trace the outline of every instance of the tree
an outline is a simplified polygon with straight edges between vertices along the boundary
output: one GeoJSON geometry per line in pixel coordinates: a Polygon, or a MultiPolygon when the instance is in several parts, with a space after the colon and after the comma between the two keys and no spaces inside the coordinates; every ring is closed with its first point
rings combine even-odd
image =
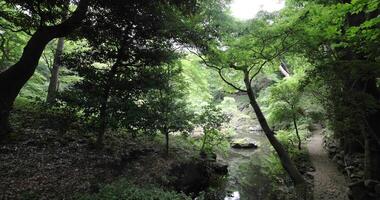
{"type": "Polygon", "coordinates": [[[301,111],[302,109],[300,102],[302,95],[301,91],[298,87],[298,80],[294,77],[290,77],[279,82],[275,85],[270,88],[270,95],[269,100],[271,117],[270,115],[270,121],[277,122],[281,122],[288,121],[290,118],[293,124],[298,141],[298,149],[302,150],[301,149],[301,145],[302,141],[298,130],[297,121],[300,117],[302,113],[301,111]]]}
{"type": "Polygon", "coordinates": [[[161,77],[159,81],[162,85],[162,87],[152,90],[147,95],[146,100],[147,114],[151,115],[147,125],[152,127],[165,136],[166,146],[166,155],[169,155],[169,137],[170,133],[181,132],[190,132],[193,128],[192,122],[193,120],[193,114],[188,107],[188,103],[185,99],[185,86],[181,74],[181,68],[169,65],[161,66],[159,73],[161,77]]]}
{"type": "Polygon", "coordinates": [[[213,104],[210,104],[203,107],[201,112],[197,118],[198,123],[197,124],[201,126],[203,129],[203,137],[202,144],[200,152],[201,155],[206,155],[206,152],[212,152],[214,146],[217,146],[219,142],[220,142],[224,139],[220,132],[223,123],[228,122],[228,117],[224,114],[222,113],[221,109],[217,107],[213,104]]]}
{"type": "Polygon", "coordinates": [[[30,39],[24,49],[21,57],[18,62],[11,66],[6,70],[0,73],[0,137],[6,136],[11,130],[9,120],[9,116],[13,103],[21,89],[33,74],[37,66],[42,53],[48,43],[55,38],[66,36],[80,26],[81,22],[86,16],[89,0],[80,0],[76,9],[68,19],[64,21],[61,20],[62,13],[69,13],[69,1],[58,0],[52,1],[10,1],[3,4],[0,14],[8,23],[4,24],[8,29],[20,28],[31,35],[30,39]],[[27,16],[25,12],[31,13],[27,16]],[[32,30],[35,33],[31,34],[32,30]]]}
{"type": "MultiPolygon", "coordinates": [[[[71,69],[76,71],[83,79],[75,85],[61,98],[72,107],[84,114],[83,116],[97,131],[97,146],[102,147],[104,135],[108,127],[113,128],[124,127],[130,130],[138,128],[144,128],[145,122],[150,114],[145,112],[146,116],[142,115],[143,111],[140,107],[139,103],[142,99],[143,94],[153,89],[163,87],[161,82],[161,74],[157,70],[165,63],[177,57],[172,56],[173,52],[163,46],[159,50],[158,43],[151,44],[148,37],[143,49],[140,49],[141,40],[138,46],[127,45],[120,43],[118,47],[112,46],[96,46],[84,52],[78,53],[76,52],[66,58],[66,62],[67,66],[72,66],[71,69]]],[[[132,40],[137,38],[129,38],[132,40]]],[[[127,42],[127,39],[122,42],[127,42]]]]}
{"type": "Polygon", "coordinates": [[[358,142],[363,144],[365,159],[366,178],[380,179],[380,175],[376,171],[380,165],[380,160],[375,156],[380,148],[380,126],[378,122],[380,118],[379,99],[380,90],[376,80],[379,76],[378,69],[378,62],[379,50],[375,46],[379,46],[379,23],[378,19],[380,3],[374,0],[362,1],[345,0],[341,1],[314,1],[292,0],[288,5],[283,17],[287,23],[292,23],[297,37],[300,42],[296,49],[311,61],[315,68],[309,75],[311,84],[321,84],[320,92],[326,92],[327,98],[323,101],[330,112],[326,113],[333,128],[335,136],[339,138],[346,155],[357,151],[358,142]],[[295,21],[295,15],[302,15],[302,21],[295,21]]]}
{"type": "Polygon", "coordinates": [[[202,60],[205,65],[216,70],[219,74],[221,79],[236,90],[247,94],[250,100],[250,103],[256,114],[258,120],[266,136],[274,148],[280,159],[282,165],[293,181],[296,186],[299,190],[301,198],[306,195],[306,184],[304,179],[291,159],[283,146],[275,136],[275,132],[271,130],[265,117],[256,99],[256,95],[252,86],[252,82],[257,74],[259,74],[263,68],[268,66],[268,63],[272,62],[287,51],[294,44],[288,38],[292,31],[281,25],[270,25],[274,20],[272,16],[264,14],[261,18],[249,21],[245,28],[239,33],[233,34],[241,37],[227,38],[220,38],[218,43],[210,43],[209,48],[201,52],[208,57],[206,57],[196,52],[202,60]],[[226,77],[226,71],[236,75],[233,77],[240,77],[238,84],[231,81],[226,77]],[[245,89],[240,88],[243,84],[245,89]]]}
{"type": "Polygon", "coordinates": [[[46,102],[51,103],[55,100],[56,96],[57,91],[58,93],[59,85],[59,74],[60,68],[62,64],[62,59],[64,47],[64,38],[62,37],[58,39],[57,46],[54,55],[54,59],[52,68],[50,69],[51,75],[50,79],[49,84],[46,102]]]}
{"type": "MultiPolygon", "coordinates": [[[[136,129],[145,129],[149,130],[148,126],[152,126],[152,123],[145,123],[150,120],[149,113],[144,112],[144,101],[149,101],[146,96],[151,90],[162,91],[162,98],[166,99],[166,92],[170,96],[173,92],[165,90],[169,87],[165,85],[168,81],[162,77],[171,77],[171,72],[167,74],[161,71],[164,65],[171,63],[178,58],[175,45],[185,45],[190,41],[189,36],[183,33],[186,20],[189,10],[195,4],[177,4],[173,2],[169,4],[158,1],[147,4],[136,0],[135,4],[127,4],[120,2],[113,4],[106,2],[99,2],[98,7],[92,9],[91,16],[82,26],[79,34],[86,38],[90,49],[84,52],[78,51],[69,56],[67,65],[71,66],[84,79],[74,87],[72,98],[65,99],[83,112],[88,120],[97,127],[97,146],[102,146],[104,134],[109,127],[124,127],[132,131],[136,129]]],[[[169,132],[172,128],[168,127],[160,128],[161,131],[169,132]]]]}
{"type": "MultiPolygon", "coordinates": [[[[77,36],[87,36],[93,37],[100,32],[89,32],[88,27],[98,24],[101,19],[105,29],[115,23],[129,25],[128,30],[144,30],[145,24],[141,23],[137,24],[133,23],[127,24],[131,21],[138,21],[147,23],[154,27],[163,27],[162,24],[168,26],[156,34],[172,35],[173,43],[179,40],[184,43],[200,39],[196,34],[193,34],[192,28],[200,29],[206,27],[205,18],[198,18],[197,12],[202,13],[205,4],[192,0],[180,2],[176,0],[144,1],[139,1],[135,0],[126,2],[122,0],[102,1],[92,0],[70,1],[66,0],[40,1],[21,1],[7,0],[2,6],[0,15],[8,22],[3,25],[12,30],[17,29],[32,35],[24,50],[23,54],[17,63],[11,66],[5,71],[0,74],[0,135],[7,135],[11,130],[9,122],[9,114],[12,108],[13,103],[20,90],[33,74],[43,51],[46,45],[55,38],[65,37],[81,26],[83,21],[86,26],[77,36]],[[77,5],[75,12],[70,12],[73,5],[77,5]],[[66,20],[62,20],[69,12],[69,16],[66,20]],[[197,21],[192,21],[192,15],[197,21]],[[91,12],[87,13],[89,6],[91,12]],[[178,20],[180,15],[182,20],[178,20]],[[174,30],[177,34],[173,34],[174,30]],[[202,26],[196,26],[202,24],[202,26]]],[[[224,1],[214,0],[212,5],[222,6],[224,1]]],[[[108,33],[112,36],[110,31],[105,30],[103,33],[108,33]]],[[[196,44],[201,44],[200,40],[196,44]]]]}

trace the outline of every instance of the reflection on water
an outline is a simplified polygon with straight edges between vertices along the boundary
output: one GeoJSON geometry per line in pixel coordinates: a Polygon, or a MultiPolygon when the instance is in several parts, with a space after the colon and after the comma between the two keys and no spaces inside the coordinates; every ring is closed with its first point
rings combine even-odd
{"type": "Polygon", "coordinates": [[[249,200],[264,199],[265,194],[271,181],[262,173],[261,161],[267,158],[270,152],[270,146],[263,132],[262,132],[255,115],[252,112],[251,107],[247,106],[245,97],[239,96],[234,98],[238,107],[238,112],[233,114],[231,121],[231,126],[235,129],[236,135],[231,139],[238,139],[247,138],[251,140],[256,141],[259,145],[258,149],[230,149],[227,155],[221,156],[220,159],[228,163],[229,167],[228,168],[229,173],[225,187],[226,195],[224,200],[249,200]]]}

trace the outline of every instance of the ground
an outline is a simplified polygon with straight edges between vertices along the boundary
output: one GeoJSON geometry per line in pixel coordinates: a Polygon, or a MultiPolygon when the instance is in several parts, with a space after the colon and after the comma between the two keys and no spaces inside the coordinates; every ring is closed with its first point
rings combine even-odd
{"type": "Polygon", "coordinates": [[[333,161],[328,158],[328,154],[324,149],[322,143],[323,142],[322,129],[318,128],[317,130],[313,131],[313,135],[310,139],[310,141],[307,146],[309,153],[310,159],[315,169],[315,172],[313,172],[314,180],[314,200],[348,200],[347,192],[348,192],[347,182],[343,174],[338,171],[337,167],[333,161]]]}
{"type": "Polygon", "coordinates": [[[169,170],[176,164],[190,160],[195,151],[184,144],[171,146],[169,158],[164,152],[163,138],[159,137],[155,141],[141,138],[135,139],[115,133],[107,133],[105,140],[105,147],[100,150],[93,148],[95,134],[85,132],[74,123],[66,124],[63,116],[58,116],[40,112],[31,112],[15,109],[11,119],[15,130],[12,134],[11,139],[7,141],[0,141],[0,199],[76,199],[83,194],[96,193],[104,185],[114,182],[121,178],[126,178],[135,185],[155,184],[162,185],[170,184],[169,170]]]}

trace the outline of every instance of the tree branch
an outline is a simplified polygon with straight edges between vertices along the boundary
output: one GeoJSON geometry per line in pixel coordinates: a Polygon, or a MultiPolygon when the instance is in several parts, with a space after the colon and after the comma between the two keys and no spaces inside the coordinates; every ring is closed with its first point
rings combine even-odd
{"type": "Polygon", "coordinates": [[[193,51],[189,49],[188,49],[190,52],[194,54],[201,59],[202,63],[208,67],[212,68],[213,69],[217,70],[218,73],[222,80],[231,87],[241,92],[247,92],[247,91],[242,89],[230,82],[224,77],[222,72],[223,68],[218,67],[209,63],[204,57],[197,52],[193,51]]]}
{"type": "Polygon", "coordinates": [[[247,92],[247,90],[242,89],[236,86],[230,82],[228,81],[227,80],[223,75],[222,73],[222,69],[221,68],[218,72],[219,75],[224,82],[235,89],[241,92],[247,92]]]}
{"type": "Polygon", "coordinates": [[[250,82],[251,84],[254,78],[255,77],[259,74],[265,65],[268,61],[264,61],[263,65],[262,63],[261,65],[255,74],[252,75],[250,79],[250,82]]]}

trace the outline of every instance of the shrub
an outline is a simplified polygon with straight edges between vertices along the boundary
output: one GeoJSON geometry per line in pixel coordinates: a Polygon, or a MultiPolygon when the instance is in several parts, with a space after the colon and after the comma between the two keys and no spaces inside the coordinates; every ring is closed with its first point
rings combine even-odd
{"type": "Polygon", "coordinates": [[[106,186],[99,191],[99,193],[91,195],[86,195],[79,198],[81,200],[187,200],[192,199],[185,195],[172,191],[165,191],[158,187],[153,186],[149,187],[147,186],[143,187],[139,187],[123,179],[112,184],[106,186]]]}

